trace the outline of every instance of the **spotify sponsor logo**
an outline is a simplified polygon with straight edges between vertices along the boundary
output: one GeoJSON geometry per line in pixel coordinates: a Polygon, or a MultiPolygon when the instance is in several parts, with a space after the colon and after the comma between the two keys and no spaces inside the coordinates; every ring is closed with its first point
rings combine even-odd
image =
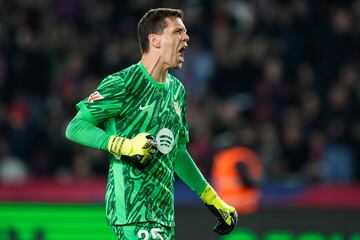
{"type": "Polygon", "coordinates": [[[169,153],[172,149],[174,145],[174,136],[171,130],[167,128],[162,128],[158,133],[156,137],[157,147],[160,152],[164,154],[165,154],[169,153]]]}

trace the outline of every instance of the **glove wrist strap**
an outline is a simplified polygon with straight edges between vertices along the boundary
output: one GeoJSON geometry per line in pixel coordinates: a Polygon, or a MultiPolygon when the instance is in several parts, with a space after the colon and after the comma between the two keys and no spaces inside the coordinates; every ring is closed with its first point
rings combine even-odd
{"type": "Polygon", "coordinates": [[[108,143],[108,151],[111,153],[118,155],[120,157],[124,154],[123,151],[123,145],[126,139],[126,138],[119,137],[115,136],[111,136],[108,143]]]}
{"type": "Polygon", "coordinates": [[[205,188],[201,195],[200,196],[201,200],[205,203],[207,204],[211,204],[218,196],[214,189],[208,184],[205,188]]]}

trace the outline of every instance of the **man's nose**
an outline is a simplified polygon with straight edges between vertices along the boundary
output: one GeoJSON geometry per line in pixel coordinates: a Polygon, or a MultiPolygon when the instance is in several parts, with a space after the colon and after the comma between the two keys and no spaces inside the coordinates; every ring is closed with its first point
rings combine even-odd
{"type": "Polygon", "coordinates": [[[190,39],[189,35],[186,33],[184,33],[183,40],[184,41],[189,41],[190,39]]]}

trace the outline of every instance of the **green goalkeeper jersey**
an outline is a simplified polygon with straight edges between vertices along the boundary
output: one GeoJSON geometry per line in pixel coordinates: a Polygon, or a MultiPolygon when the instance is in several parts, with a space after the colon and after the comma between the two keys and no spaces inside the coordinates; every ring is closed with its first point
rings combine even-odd
{"type": "Polygon", "coordinates": [[[86,117],[97,123],[103,123],[104,129],[109,134],[133,139],[139,132],[146,132],[156,137],[158,150],[151,161],[144,169],[140,169],[113,155],[109,154],[110,165],[106,193],[106,206],[107,218],[110,225],[127,224],[138,222],[156,222],[168,226],[174,226],[174,209],[173,205],[174,191],[173,187],[174,179],[174,162],[180,146],[188,141],[188,133],[185,116],[186,103],[184,87],[176,78],[169,74],[165,83],[158,83],[148,74],[142,65],[138,63],[105,78],[99,85],[94,93],[84,100],[77,104],[77,108],[85,113],[86,117]]]}

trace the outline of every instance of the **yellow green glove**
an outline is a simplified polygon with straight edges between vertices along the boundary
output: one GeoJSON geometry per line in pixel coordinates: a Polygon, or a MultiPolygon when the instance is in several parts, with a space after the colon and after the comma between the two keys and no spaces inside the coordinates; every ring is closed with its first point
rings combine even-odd
{"type": "Polygon", "coordinates": [[[138,133],[134,138],[130,139],[125,138],[116,136],[111,136],[108,143],[108,152],[115,154],[119,158],[123,157],[128,160],[134,164],[139,166],[144,165],[151,159],[156,150],[156,143],[155,138],[151,135],[147,133],[138,133]]]}
{"type": "Polygon", "coordinates": [[[214,215],[218,218],[218,222],[215,226],[213,230],[220,235],[224,235],[230,233],[235,227],[238,221],[238,217],[235,208],[230,206],[223,201],[217,194],[213,188],[208,184],[200,196],[200,197],[205,204],[214,215]]]}

